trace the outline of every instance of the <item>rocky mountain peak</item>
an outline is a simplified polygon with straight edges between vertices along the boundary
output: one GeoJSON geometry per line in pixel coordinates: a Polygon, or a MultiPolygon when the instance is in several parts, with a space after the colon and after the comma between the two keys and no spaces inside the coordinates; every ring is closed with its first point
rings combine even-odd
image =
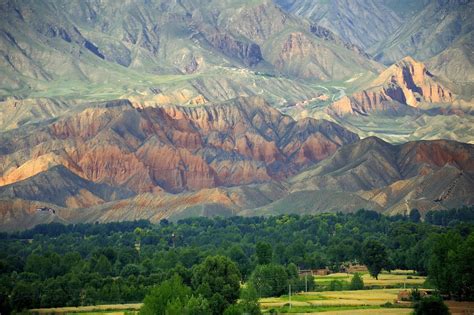
{"type": "Polygon", "coordinates": [[[429,72],[424,64],[409,56],[404,58],[384,71],[371,85],[375,87],[380,86],[384,86],[385,93],[394,100],[411,106],[416,107],[420,102],[437,103],[449,103],[453,101],[454,97],[452,93],[445,87],[429,72]]]}
{"type": "Polygon", "coordinates": [[[433,75],[429,72],[424,64],[408,56],[388,68],[384,71],[374,80],[364,88],[350,96],[346,96],[333,103],[327,110],[330,114],[338,116],[350,114],[363,115],[367,115],[371,112],[380,111],[405,112],[426,103],[451,103],[454,99],[453,93],[447,88],[433,75]]]}

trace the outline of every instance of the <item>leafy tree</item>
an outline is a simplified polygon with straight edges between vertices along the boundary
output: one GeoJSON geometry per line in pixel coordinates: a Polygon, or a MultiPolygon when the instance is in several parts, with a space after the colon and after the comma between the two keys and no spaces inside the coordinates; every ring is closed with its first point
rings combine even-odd
{"type": "Polygon", "coordinates": [[[433,239],[432,252],[429,263],[428,274],[430,278],[441,292],[450,295],[456,296],[456,298],[466,300],[474,300],[474,269],[473,265],[474,257],[474,233],[471,233],[464,241],[460,235],[453,231],[447,234],[438,236],[433,239]]]}
{"type": "Polygon", "coordinates": [[[261,314],[259,302],[259,299],[257,291],[253,286],[252,284],[247,284],[246,288],[242,289],[240,297],[239,304],[238,304],[241,308],[241,309],[244,314],[255,315],[259,315],[261,314]]]}
{"type": "Polygon", "coordinates": [[[205,298],[200,295],[196,297],[195,296],[191,296],[187,302],[185,306],[184,314],[195,315],[206,315],[210,313],[211,312],[209,303],[205,298]]]}
{"type": "Polygon", "coordinates": [[[247,285],[241,292],[240,300],[238,304],[234,304],[230,306],[224,311],[223,315],[240,315],[244,314],[249,315],[261,315],[260,305],[259,307],[258,297],[257,293],[255,289],[252,285],[247,285]]]}
{"type": "Polygon", "coordinates": [[[38,295],[36,290],[34,286],[22,281],[18,282],[12,290],[12,294],[10,299],[12,304],[15,309],[20,311],[26,309],[38,306],[38,295]]]}
{"type": "Polygon", "coordinates": [[[241,275],[235,263],[228,258],[223,256],[209,256],[200,264],[194,267],[191,283],[194,289],[205,298],[209,301],[211,308],[212,314],[222,314],[228,306],[235,303],[239,296],[240,288],[240,281],[241,275]]]}
{"type": "Polygon", "coordinates": [[[41,305],[44,306],[55,307],[59,307],[67,305],[68,297],[66,293],[63,289],[59,280],[60,279],[54,279],[47,282],[43,289],[43,293],[41,297],[41,305]]]}
{"type": "Polygon", "coordinates": [[[460,299],[473,301],[474,299],[474,233],[471,233],[463,243],[459,247],[456,255],[454,268],[456,276],[455,277],[455,295],[460,299]]]}
{"type": "Polygon", "coordinates": [[[462,241],[461,237],[453,231],[445,235],[439,235],[432,239],[432,248],[429,263],[428,273],[430,278],[438,289],[445,294],[451,295],[455,290],[455,277],[456,277],[454,265],[456,264],[456,254],[457,248],[462,241]]]}
{"type": "Polygon", "coordinates": [[[367,267],[371,276],[377,279],[379,274],[382,270],[387,264],[387,255],[386,248],[383,244],[376,240],[372,239],[368,239],[363,245],[362,254],[362,261],[367,267]]]}
{"type": "Polygon", "coordinates": [[[450,313],[448,308],[440,297],[431,296],[423,298],[416,303],[415,302],[414,313],[416,315],[449,315],[450,313]]]}
{"type": "Polygon", "coordinates": [[[258,265],[252,274],[249,281],[251,285],[255,288],[257,292],[260,297],[279,296],[286,292],[288,285],[288,276],[285,267],[281,265],[273,264],[269,264],[267,265],[258,265]]]}
{"type": "Polygon", "coordinates": [[[131,275],[138,276],[140,273],[140,268],[138,265],[134,264],[126,264],[128,265],[124,266],[121,272],[121,274],[123,277],[127,277],[131,275]]]}
{"type": "Polygon", "coordinates": [[[52,277],[58,276],[58,275],[62,274],[61,265],[61,257],[56,253],[48,253],[44,255],[39,255],[33,254],[27,257],[25,268],[25,271],[38,274],[42,279],[46,279],[52,277]]]}
{"type": "Polygon", "coordinates": [[[164,281],[162,284],[155,288],[145,297],[143,306],[140,311],[140,314],[151,315],[168,315],[169,313],[176,314],[183,310],[184,306],[188,301],[192,295],[192,290],[183,284],[179,276],[175,275],[169,280],[164,281]]]}
{"type": "Polygon", "coordinates": [[[412,209],[409,214],[409,218],[411,222],[418,223],[421,221],[421,215],[418,209],[412,209]]]}
{"type": "Polygon", "coordinates": [[[298,267],[293,263],[290,263],[287,267],[287,271],[288,279],[291,280],[297,280],[299,277],[298,271],[298,267]]]}
{"type": "Polygon", "coordinates": [[[260,265],[270,264],[272,260],[272,254],[273,256],[272,250],[272,246],[267,242],[257,242],[256,247],[257,263],[260,265]]]}
{"type": "Polygon", "coordinates": [[[95,265],[95,271],[102,275],[110,275],[112,272],[112,265],[108,259],[105,255],[100,255],[95,265]]]}
{"type": "Polygon", "coordinates": [[[224,311],[223,315],[240,315],[245,314],[243,310],[241,305],[237,304],[232,304],[224,311]]]}
{"type": "Polygon", "coordinates": [[[351,290],[363,290],[364,288],[364,283],[362,278],[359,273],[355,273],[351,280],[350,287],[351,290]]]}
{"type": "Polygon", "coordinates": [[[244,252],[241,246],[236,244],[231,247],[228,254],[230,258],[231,259],[236,263],[242,276],[244,279],[248,276],[251,271],[251,266],[250,261],[248,257],[244,252]]]}
{"type": "Polygon", "coordinates": [[[192,296],[188,299],[183,300],[179,299],[175,299],[171,301],[167,304],[165,313],[168,315],[206,315],[210,314],[210,310],[208,301],[201,296],[196,297],[192,296]]]}

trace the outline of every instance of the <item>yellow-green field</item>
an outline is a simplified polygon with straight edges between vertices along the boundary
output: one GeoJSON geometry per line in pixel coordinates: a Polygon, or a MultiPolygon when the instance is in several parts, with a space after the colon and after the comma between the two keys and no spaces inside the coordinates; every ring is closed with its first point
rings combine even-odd
{"type": "MultiPolygon", "coordinates": [[[[362,274],[362,278],[365,286],[390,287],[403,287],[405,284],[407,287],[422,286],[426,280],[426,277],[411,275],[406,273],[402,273],[402,271],[397,271],[390,273],[383,273],[379,275],[378,280],[372,277],[367,273],[362,274]]],[[[316,283],[319,285],[325,285],[329,284],[332,280],[338,280],[345,281],[349,283],[354,275],[346,273],[335,273],[325,276],[316,276],[316,283]]]]}
{"type": "MultiPolygon", "coordinates": [[[[292,296],[292,305],[299,306],[372,306],[381,305],[388,302],[393,303],[397,298],[397,294],[403,289],[375,289],[373,290],[347,291],[335,291],[313,292],[301,293],[292,296]]],[[[265,298],[261,299],[261,304],[263,308],[267,308],[275,306],[282,306],[288,302],[288,295],[276,298],[265,298]]]]}
{"type": "Polygon", "coordinates": [[[316,292],[300,293],[292,296],[291,303],[292,307],[291,311],[288,306],[289,301],[288,296],[284,296],[277,298],[267,298],[261,299],[261,306],[263,310],[277,309],[280,312],[291,312],[306,313],[317,312],[336,312],[349,311],[349,310],[361,312],[362,311],[367,311],[367,314],[377,314],[377,310],[380,312],[390,311],[390,313],[399,314],[406,314],[407,309],[398,309],[394,310],[380,307],[386,303],[394,303],[397,299],[397,295],[402,289],[375,289],[371,290],[349,291],[334,291],[316,292]]]}
{"type": "MultiPolygon", "coordinates": [[[[324,312],[324,315],[386,315],[384,314],[391,315],[406,315],[411,314],[413,310],[405,308],[391,309],[383,308],[385,309],[372,309],[346,310],[330,311],[324,312]]],[[[310,314],[318,314],[316,313],[307,313],[310,314]]]]}
{"type": "Polygon", "coordinates": [[[142,305],[140,302],[136,304],[124,304],[102,305],[93,306],[71,307],[54,308],[34,309],[30,310],[31,313],[36,314],[44,314],[67,315],[71,314],[92,315],[100,314],[115,315],[133,315],[138,314],[138,311],[142,305]]]}

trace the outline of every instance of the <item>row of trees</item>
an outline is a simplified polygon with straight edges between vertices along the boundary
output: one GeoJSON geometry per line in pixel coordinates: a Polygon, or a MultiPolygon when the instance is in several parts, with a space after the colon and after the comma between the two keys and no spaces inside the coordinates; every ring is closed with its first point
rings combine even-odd
{"type": "Polygon", "coordinates": [[[444,211],[431,211],[427,212],[425,218],[425,222],[431,224],[444,226],[455,225],[459,223],[459,222],[474,223],[474,211],[472,211],[472,207],[464,207],[460,208],[456,208],[444,211]]]}
{"type": "MultiPolygon", "coordinates": [[[[196,272],[210,256],[224,257],[234,265],[239,283],[250,284],[258,296],[280,295],[286,292],[289,284],[296,289],[313,289],[314,283],[308,278],[302,279],[297,276],[297,269],[311,269],[328,267],[337,272],[343,263],[365,263],[374,277],[383,269],[412,269],[429,276],[440,290],[457,298],[474,299],[472,287],[474,273],[469,267],[473,262],[472,242],[473,224],[460,222],[446,226],[437,226],[421,222],[414,216],[385,217],[373,211],[361,210],[354,214],[286,215],[268,218],[257,217],[207,218],[192,218],[173,223],[165,220],[155,225],[145,221],[108,224],[88,224],[62,226],[55,224],[39,226],[32,231],[1,235],[0,248],[0,313],[6,313],[13,308],[19,309],[28,308],[83,305],[107,303],[140,302],[157,285],[169,280],[176,274],[191,291],[189,298],[206,300],[210,307],[220,304],[205,292],[214,292],[213,287],[200,286],[196,272]]],[[[221,311],[235,304],[228,302],[221,311]]],[[[240,296],[237,289],[234,298],[240,296]]]]}

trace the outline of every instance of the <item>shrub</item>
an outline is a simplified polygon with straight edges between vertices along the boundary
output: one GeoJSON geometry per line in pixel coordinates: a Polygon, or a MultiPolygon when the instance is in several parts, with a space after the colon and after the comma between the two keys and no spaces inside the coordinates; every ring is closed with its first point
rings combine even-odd
{"type": "Polygon", "coordinates": [[[329,285],[329,291],[341,291],[345,289],[345,286],[343,281],[337,280],[332,280],[329,285]]]}
{"type": "Polygon", "coordinates": [[[350,289],[353,290],[363,290],[364,288],[364,283],[362,278],[359,273],[355,273],[352,279],[351,278],[350,289]]]}
{"type": "Polygon", "coordinates": [[[415,302],[414,315],[446,315],[450,314],[448,308],[441,298],[436,296],[427,297],[423,298],[416,303],[415,302]]]}
{"type": "Polygon", "coordinates": [[[421,299],[421,294],[417,288],[413,289],[410,293],[410,299],[414,302],[420,301],[421,299]]]}

